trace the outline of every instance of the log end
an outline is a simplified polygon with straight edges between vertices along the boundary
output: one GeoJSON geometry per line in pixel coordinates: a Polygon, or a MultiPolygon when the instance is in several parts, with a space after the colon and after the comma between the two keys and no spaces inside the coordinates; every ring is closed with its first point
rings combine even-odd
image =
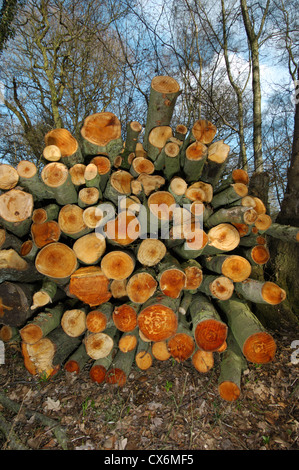
{"type": "Polygon", "coordinates": [[[109,370],[106,375],[106,379],[105,377],[107,383],[116,385],[120,387],[122,387],[125,385],[127,378],[125,372],[118,368],[114,368],[110,370],[109,370]]]}
{"type": "Polygon", "coordinates": [[[196,343],[200,349],[204,351],[208,351],[212,352],[218,350],[223,344],[226,341],[228,328],[224,322],[218,320],[212,319],[208,319],[199,322],[196,326],[194,335],[196,343]]]}
{"type": "Polygon", "coordinates": [[[144,336],[150,340],[155,341],[161,341],[165,340],[169,338],[174,335],[177,329],[178,323],[177,317],[174,311],[170,308],[161,304],[157,304],[147,307],[140,312],[138,316],[138,325],[140,329],[144,336]]]}
{"type": "Polygon", "coordinates": [[[225,381],[220,384],[218,388],[221,398],[227,401],[233,402],[239,398],[241,392],[239,387],[233,382],[229,381],[225,381]]]}
{"type": "Polygon", "coordinates": [[[193,354],[192,359],[192,363],[196,370],[201,373],[206,373],[213,368],[214,364],[214,359],[213,352],[208,351],[204,351],[199,349],[193,354]]]}
{"type": "Polygon", "coordinates": [[[127,304],[123,304],[114,308],[113,315],[113,321],[115,325],[120,331],[124,332],[128,332],[132,331],[136,328],[137,324],[137,311],[132,306],[127,304]]]}
{"type": "Polygon", "coordinates": [[[251,335],[247,338],[243,346],[243,353],[247,360],[251,362],[259,364],[266,363],[273,361],[276,351],[276,344],[273,338],[269,333],[265,332],[260,332],[251,335]]]}
{"type": "Polygon", "coordinates": [[[176,333],[168,342],[168,349],[172,357],[178,362],[182,362],[186,360],[192,356],[194,352],[195,348],[195,344],[194,340],[191,335],[184,333],[176,333]]]}
{"type": "Polygon", "coordinates": [[[89,375],[92,381],[99,384],[104,382],[106,377],[106,372],[107,372],[106,368],[102,365],[93,365],[90,370],[89,375]]]}

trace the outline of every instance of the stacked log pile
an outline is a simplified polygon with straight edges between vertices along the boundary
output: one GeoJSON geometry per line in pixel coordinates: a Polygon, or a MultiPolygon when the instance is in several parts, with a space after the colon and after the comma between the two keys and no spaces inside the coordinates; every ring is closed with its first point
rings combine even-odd
{"type": "Polygon", "coordinates": [[[190,361],[198,373],[207,373],[214,365],[215,354],[220,357],[219,394],[225,400],[236,400],[240,395],[242,373],[248,361],[263,364],[275,359],[276,343],[252,311],[252,303],[280,304],[285,298],[285,292],[275,283],[256,280],[253,276],[253,267],[264,265],[270,259],[266,235],[286,238],[295,243],[299,242],[299,228],[281,226],[272,222],[262,201],[249,192],[249,176],[243,169],[234,169],[228,177],[222,178],[230,153],[230,147],[217,137],[217,128],[208,120],[197,120],[190,130],[182,124],[173,129],[171,125],[174,108],[181,89],[172,77],[159,76],[152,79],[145,130],[137,121],[129,122],[123,139],[120,121],[112,112],[102,112],[89,116],[84,122],[78,142],[67,129],[52,129],[45,137],[42,169],[29,161],[21,161],[16,168],[6,164],[0,165],[0,303],[0,338],[4,341],[19,340],[26,369],[32,374],[51,377],[61,370],[78,373],[87,365],[92,382],[124,385],[133,365],[142,370],[154,366],[155,361],[175,360],[179,362],[190,361]]]}

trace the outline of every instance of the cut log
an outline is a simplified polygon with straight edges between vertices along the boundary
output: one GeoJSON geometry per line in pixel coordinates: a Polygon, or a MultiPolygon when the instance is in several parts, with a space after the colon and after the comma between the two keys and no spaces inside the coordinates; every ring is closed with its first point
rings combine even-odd
{"type": "Polygon", "coordinates": [[[162,293],[167,296],[174,298],[179,298],[180,295],[186,284],[186,275],[183,269],[174,257],[170,255],[166,255],[162,261],[160,262],[158,267],[159,273],[157,279],[159,283],[159,287],[162,293]]]}
{"type": "Polygon", "coordinates": [[[211,184],[200,181],[195,182],[190,185],[189,185],[185,193],[185,197],[191,201],[192,202],[197,201],[210,203],[212,201],[213,197],[213,188],[211,184]]]}
{"type": "Polygon", "coordinates": [[[148,196],[153,192],[157,190],[162,187],[165,183],[165,179],[160,175],[152,175],[140,174],[137,179],[132,181],[131,184],[132,193],[138,196],[139,195],[144,193],[147,197],[148,196]]]}
{"type": "Polygon", "coordinates": [[[62,205],[69,204],[77,203],[77,192],[73,183],[69,172],[67,166],[60,162],[53,162],[46,165],[43,169],[41,173],[41,178],[45,185],[50,189],[56,200],[58,204],[62,205]]]}
{"type": "Polygon", "coordinates": [[[89,163],[86,167],[84,173],[85,184],[87,188],[97,188],[99,191],[100,185],[100,174],[99,174],[97,165],[94,163],[89,163]]]}
{"type": "Polygon", "coordinates": [[[50,145],[46,145],[44,149],[43,150],[43,156],[45,160],[52,162],[54,161],[55,162],[60,160],[62,155],[61,156],[61,151],[59,147],[56,145],[52,144],[50,145]]]}
{"type": "Polygon", "coordinates": [[[123,142],[121,136],[121,123],[115,114],[110,112],[101,112],[90,115],[86,118],[81,129],[81,135],[83,139],[83,154],[86,156],[90,156],[107,155],[111,162],[119,154],[123,147],[123,142]]]}
{"type": "Polygon", "coordinates": [[[119,340],[118,347],[122,352],[128,352],[133,350],[137,348],[138,343],[139,333],[138,327],[133,330],[122,334],[122,335],[119,340]]]}
{"type": "Polygon", "coordinates": [[[119,201],[119,205],[118,210],[120,211],[124,211],[122,210],[128,211],[134,215],[138,215],[141,209],[142,204],[141,203],[140,199],[136,196],[135,195],[131,195],[123,198],[119,201]]]}
{"type": "Polygon", "coordinates": [[[45,146],[54,145],[58,147],[61,153],[60,161],[68,167],[71,167],[76,164],[83,163],[84,159],[81,152],[78,142],[74,136],[66,129],[57,128],[50,131],[45,135],[45,146]]]}
{"type": "Polygon", "coordinates": [[[103,192],[109,179],[111,172],[111,163],[108,157],[102,156],[97,156],[93,158],[92,159],[90,163],[97,165],[98,173],[100,176],[100,180],[99,187],[101,190],[103,192]]]}
{"type": "Polygon", "coordinates": [[[232,296],[234,289],[234,284],[232,280],[225,276],[205,275],[201,284],[198,290],[209,296],[211,296],[216,299],[227,300],[232,296]]]}
{"type": "Polygon", "coordinates": [[[152,238],[148,238],[143,240],[138,246],[136,251],[137,259],[142,265],[150,267],[155,266],[163,259],[166,254],[167,248],[161,240],[152,238]]]}
{"type": "Polygon", "coordinates": [[[220,374],[218,378],[218,388],[220,397],[227,401],[232,402],[238,399],[241,393],[241,381],[242,373],[247,366],[247,362],[242,353],[231,331],[229,331],[227,342],[227,349],[224,351],[220,365],[220,374]]]}
{"type": "Polygon", "coordinates": [[[44,182],[40,179],[37,166],[32,162],[23,160],[18,163],[17,170],[19,177],[19,185],[24,189],[33,195],[34,200],[41,201],[44,199],[49,199],[53,198],[53,193],[51,188],[47,187],[44,182]]]}
{"type": "Polygon", "coordinates": [[[3,325],[0,330],[0,340],[1,340],[6,343],[17,342],[18,344],[21,340],[21,338],[19,332],[19,328],[6,325],[3,325]]]}
{"type": "Polygon", "coordinates": [[[69,173],[71,177],[71,180],[75,188],[78,189],[80,186],[85,185],[85,180],[84,175],[86,167],[86,165],[84,164],[76,164],[69,169],[69,173]]]}
{"type": "Polygon", "coordinates": [[[91,307],[100,305],[109,301],[112,295],[109,289],[109,280],[98,266],[86,266],[78,269],[71,274],[69,288],[70,294],[75,295],[77,298],[91,307]]]}
{"type": "Polygon", "coordinates": [[[115,346],[107,356],[94,361],[92,367],[90,368],[89,375],[92,381],[99,384],[104,382],[106,377],[106,374],[110,367],[112,363],[113,357],[114,357],[116,353],[116,349],[115,346]]]}
{"type": "Polygon", "coordinates": [[[207,234],[208,238],[208,242],[205,246],[204,255],[211,255],[234,250],[239,244],[240,238],[239,232],[233,225],[226,223],[222,223],[210,229],[207,234]]]}
{"type": "Polygon", "coordinates": [[[210,144],[213,140],[217,132],[217,130],[216,126],[209,121],[208,120],[200,119],[195,122],[192,128],[192,134],[196,140],[204,144],[210,144]]]}
{"type": "Polygon", "coordinates": [[[164,341],[160,341],[154,342],[152,344],[151,351],[154,358],[160,361],[167,361],[171,356],[167,346],[167,340],[162,340],[164,341]]]}
{"type": "Polygon", "coordinates": [[[176,176],[172,178],[168,187],[168,191],[174,196],[175,200],[178,204],[182,202],[184,196],[188,186],[187,182],[182,178],[182,177],[176,176]]]}
{"type": "Polygon", "coordinates": [[[193,297],[190,307],[190,313],[192,321],[192,330],[197,346],[202,350],[212,352],[218,350],[226,340],[228,329],[227,325],[222,320],[218,312],[207,296],[197,292],[193,297]]]}
{"type": "Polygon", "coordinates": [[[112,318],[115,325],[119,331],[126,332],[131,332],[136,328],[137,324],[137,317],[139,309],[138,305],[132,302],[127,302],[127,303],[114,307],[112,318]]]}
{"type": "Polygon", "coordinates": [[[169,222],[171,221],[176,203],[174,198],[170,192],[166,191],[156,191],[149,196],[147,201],[148,213],[148,232],[151,234],[155,234],[160,227],[167,231],[169,230],[169,222]]]}
{"type": "Polygon", "coordinates": [[[206,373],[210,371],[214,366],[214,357],[213,352],[209,351],[205,351],[197,348],[192,357],[192,363],[194,367],[198,372],[202,373],[206,373]]]}
{"type": "Polygon", "coordinates": [[[229,145],[225,144],[223,140],[220,140],[209,145],[208,149],[208,153],[205,167],[201,176],[201,179],[206,182],[211,184],[215,188],[221,178],[223,172],[227,163],[228,158],[230,149],[229,145]]]}
{"type": "Polygon", "coordinates": [[[249,208],[245,206],[240,205],[235,207],[225,208],[220,208],[214,213],[206,220],[205,225],[209,228],[218,225],[222,223],[241,224],[252,225],[258,220],[258,215],[254,209],[249,208]]]}
{"type": "Polygon", "coordinates": [[[19,180],[19,175],[16,169],[12,166],[8,164],[2,164],[4,163],[0,164],[0,189],[5,191],[8,190],[13,189],[18,184],[19,180]]]}
{"type": "Polygon", "coordinates": [[[76,239],[80,238],[84,235],[91,231],[85,224],[83,218],[83,209],[78,206],[79,205],[73,204],[65,204],[61,209],[59,213],[58,220],[59,227],[62,233],[71,238],[76,239]]]}
{"type": "Polygon", "coordinates": [[[1,250],[5,249],[9,249],[11,248],[15,250],[16,252],[20,254],[21,247],[23,242],[17,237],[14,234],[10,233],[4,229],[0,229],[0,248],[1,250]]]}
{"type": "Polygon", "coordinates": [[[32,311],[30,307],[32,303],[32,297],[34,290],[34,285],[23,283],[5,281],[0,284],[0,321],[2,324],[14,327],[22,327],[32,315],[32,311]]]}
{"type": "Polygon", "coordinates": [[[107,239],[107,242],[113,245],[120,246],[130,246],[133,242],[139,238],[141,229],[141,225],[138,218],[129,211],[121,211],[116,218],[108,221],[104,228],[104,233],[107,239]]]}
{"type": "Polygon", "coordinates": [[[169,142],[166,143],[155,163],[155,168],[163,170],[163,174],[165,175],[167,180],[170,181],[174,176],[180,172],[180,146],[175,142],[169,142]],[[156,164],[160,160],[162,166],[158,168],[156,164]]]}
{"type": "Polygon", "coordinates": [[[207,158],[208,154],[208,150],[207,146],[197,140],[189,145],[186,149],[183,168],[187,183],[192,182],[198,181],[201,177],[207,158]]]}
{"type": "Polygon", "coordinates": [[[270,235],[271,237],[276,238],[283,240],[292,242],[299,243],[299,227],[295,227],[287,225],[283,225],[275,223],[272,223],[270,227],[264,232],[266,235],[270,235]]]}
{"type": "Polygon", "coordinates": [[[77,239],[73,245],[73,250],[75,253],[79,262],[80,262],[84,265],[93,265],[98,264],[100,260],[104,254],[106,250],[106,240],[104,236],[98,233],[92,232],[81,237],[77,239]]]}
{"type": "Polygon", "coordinates": [[[22,342],[22,351],[24,358],[24,365],[31,374],[41,376],[45,379],[47,379],[55,375],[61,368],[66,359],[80,346],[80,338],[73,338],[65,334],[62,328],[59,327],[49,333],[48,335],[32,345],[22,342]]]}
{"type": "Polygon", "coordinates": [[[178,326],[178,317],[177,312],[178,304],[177,300],[159,293],[155,293],[148,301],[144,303],[139,313],[137,321],[138,321],[138,326],[143,335],[150,341],[161,341],[166,340],[175,334],[178,326]]]}
{"type": "Polygon", "coordinates": [[[219,307],[226,315],[228,324],[243,354],[249,362],[257,363],[257,364],[270,362],[274,359],[276,351],[276,343],[272,336],[266,331],[264,327],[250,309],[246,302],[234,296],[231,299],[218,302],[219,307]]]}
{"type": "Polygon", "coordinates": [[[87,207],[97,204],[101,196],[101,194],[98,188],[94,187],[84,187],[79,190],[78,195],[78,205],[79,207],[84,209],[87,207]]]}
{"type": "Polygon", "coordinates": [[[171,121],[176,101],[181,92],[180,87],[177,81],[171,77],[165,76],[155,76],[151,82],[148,109],[146,121],[146,125],[143,139],[145,151],[147,151],[149,135],[153,128],[159,126],[168,126],[171,121]]]}
{"type": "Polygon", "coordinates": [[[178,255],[185,260],[188,260],[197,258],[205,252],[208,245],[209,239],[208,235],[203,231],[205,230],[197,229],[194,236],[190,239],[186,239],[182,244],[173,247],[173,251],[178,255]]]}
{"type": "Polygon", "coordinates": [[[113,172],[110,177],[106,185],[104,193],[104,198],[109,201],[113,202],[118,207],[119,199],[123,197],[131,194],[131,183],[133,179],[133,175],[131,175],[128,171],[122,170],[118,170],[113,172]]]}
{"type": "Polygon", "coordinates": [[[86,351],[89,357],[96,360],[106,357],[110,354],[114,346],[114,337],[116,333],[116,327],[112,327],[108,328],[102,332],[96,333],[87,333],[83,341],[85,345],[86,351]]]}
{"type": "Polygon", "coordinates": [[[58,242],[60,238],[61,234],[61,230],[59,224],[55,220],[51,220],[43,223],[35,224],[34,222],[31,226],[31,233],[32,239],[37,248],[42,248],[47,245],[53,242],[58,242]]]}
{"type": "Polygon", "coordinates": [[[127,297],[126,287],[127,285],[127,279],[123,279],[125,280],[112,280],[112,281],[110,285],[110,290],[112,294],[112,297],[116,299],[122,299],[127,297]]]}
{"type": "Polygon", "coordinates": [[[84,343],[81,343],[79,347],[75,350],[67,360],[64,366],[64,368],[67,372],[79,374],[84,367],[90,359],[90,358],[86,352],[84,343]]]}
{"type": "Polygon", "coordinates": [[[203,271],[201,265],[196,260],[192,259],[191,259],[181,265],[183,270],[184,270],[186,276],[184,290],[190,291],[194,294],[200,286],[202,282],[203,278],[203,271]]]}
{"type": "Polygon", "coordinates": [[[31,310],[42,307],[52,302],[57,292],[58,288],[56,283],[49,279],[45,278],[43,280],[41,288],[36,292],[33,295],[33,301],[31,306],[31,310]]]}
{"type": "Polygon", "coordinates": [[[22,257],[13,249],[6,250],[0,250],[0,282],[6,281],[29,282],[34,282],[42,279],[43,277],[35,268],[33,264],[28,260],[26,260],[22,257]]]}
{"type": "Polygon", "coordinates": [[[154,162],[158,159],[160,153],[167,143],[169,139],[173,136],[171,126],[157,126],[150,131],[147,146],[147,157],[154,162]]]}
{"type": "Polygon", "coordinates": [[[109,302],[103,304],[99,307],[97,309],[89,311],[86,317],[86,327],[90,333],[98,333],[103,331],[108,328],[110,328],[113,324],[112,314],[113,310],[113,305],[109,302]]]}
{"type": "Polygon", "coordinates": [[[78,308],[67,310],[63,313],[61,320],[61,326],[67,335],[73,337],[78,337],[82,335],[86,330],[86,319],[87,307],[78,308]]]}
{"type": "Polygon", "coordinates": [[[259,214],[257,218],[254,223],[255,227],[261,232],[267,231],[271,225],[272,223],[272,219],[269,215],[265,214],[259,214]]]}
{"type": "Polygon", "coordinates": [[[214,194],[212,201],[211,199],[211,204],[214,209],[233,203],[245,197],[248,193],[248,188],[245,184],[241,183],[234,183],[227,188],[221,191],[214,194]]]}
{"type": "Polygon", "coordinates": [[[129,351],[130,352],[125,352],[118,350],[115,357],[112,362],[110,367],[106,374],[105,379],[107,383],[115,385],[119,387],[123,387],[126,383],[132,367],[134,360],[135,354],[135,350],[129,351]]]}
{"type": "Polygon", "coordinates": [[[246,185],[247,187],[249,184],[249,176],[247,172],[245,170],[241,169],[234,169],[229,176],[224,179],[220,181],[215,190],[215,194],[223,190],[228,188],[232,184],[237,183],[241,183],[246,185]]]}
{"type": "Polygon", "coordinates": [[[167,347],[172,357],[178,362],[183,362],[190,358],[193,354],[195,350],[195,344],[194,337],[183,315],[179,314],[178,319],[178,327],[176,332],[167,342],[167,347]]]}
{"type": "Polygon", "coordinates": [[[264,245],[256,245],[256,246],[249,248],[240,248],[242,255],[248,259],[252,265],[263,265],[267,263],[269,261],[270,257],[270,253],[268,247],[264,245]]]}
{"type": "Polygon", "coordinates": [[[34,209],[32,215],[32,223],[39,224],[54,220],[57,220],[60,208],[57,204],[47,204],[49,205],[43,207],[34,209]]]}
{"type": "Polygon", "coordinates": [[[274,305],[278,305],[286,299],[286,294],[285,290],[280,287],[276,284],[272,282],[264,282],[252,279],[247,279],[242,282],[235,283],[235,288],[236,292],[242,295],[246,299],[252,302],[257,303],[267,304],[274,305]]]}
{"type": "Polygon", "coordinates": [[[93,206],[92,207],[88,207],[84,209],[82,216],[84,224],[89,228],[91,229],[95,229],[100,226],[102,220],[104,216],[103,213],[99,207],[93,206]]]}
{"type": "Polygon", "coordinates": [[[158,284],[155,278],[155,274],[153,271],[147,270],[145,268],[134,272],[132,276],[128,280],[126,290],[127,295],[131,301],[137,304],[142,304],[148,300],[156,291],[158,284]]]}
{"type": "Polygon", "coordinates": [[[139,136],[142,130],[142,126],[139,122],[135,121],[130,121],[132,122],[129,122],[126,129],[126,133],[125,150],[126,150],[128,154],[135,152],[139,136]]]}
{"type": "Polygon", "coordinates": [[[210,271],[223,275],[230,279],[234,282],[241,282],[250,277],[252,267],[249,261],[245,258],[241,256],[237,255],[230,255],[220,254],[215,256],[203,257],[201,259],[202,264],[210,271]]]}
{"type": "Polygon", "coordinates": [[[66,284],[69,280],[70,276],[74,273],[78,265],[78,260],[73,250],[65,244],[60,242],[54,242],[43,247],[38,253],[35,260],[35,266],[37,271],[60,284],[66,284]]]}
{"type": "Polygon", "coordinates": [[[22,237],[28,233],[30,229],[32,213],[34,205],[33,196],[30,194],[18,189],[12,189],[0,195],[0,222],[3,227],[18,237],[22,237]]]}
{"type": "Polygon", "coordinates": [[[175,137],[183,142],[185,142],[184,141],[186,137],[188,132],[188,128],[184,125],[182,124],[178,124],[175,129],[175,137]]]}
{"type": "Polygon", "coordinates": [[[151,346],[149,342],[146,342],[139,338],[136,352],[135,357],[135,362],[137,367],[141,370],[147,370],[152,366],[153,362],[153,357],[151,353],[151,346]]]}
{"type": "Polygon", "coordinates": [[[20,330],[20,334],[22,341],[28,344],[33,344],[37,342],[47,335],[53,330],[59,327],[60,323],[64,310],[64,305],[61,303],[52,308],[47,308],[45,311],[41,312],[30,321],[20,330]]]}
{"type": "Polygon", "coordinates": [[[128,251],[122,250],[114,250],[104,255],[101,261],[101,268],[107,278],[112,279],[118,280],[122,280],[126,279],[133,273],[135,266],[135,259],[134,254],[128,251]]]}
{"type": "Polygon", "coordinates": [[[147,158],[143,157],[135,157],[132,162],[130,168],[130,173],[136,178],[141,174],[148,174],[150,175],[154,173],[155,169],[155,167],[152,161],[147,158]]]}
{"type": "Polygon", "coordinates": [[[240,241],[239,246],[252,247],[256,245],[266,245],[267,242],[265,237],[259,234],[259,232],[255,233],[251,231],[249,234],[241,238],[240,237],[240,241]]]}
{"type": "Polygon", "coordinates": [[[34,261],[34,260],[39,249],[32,240],[28,240],[23,243],[19,252],[21,257],[25,260],[34,261]]]}

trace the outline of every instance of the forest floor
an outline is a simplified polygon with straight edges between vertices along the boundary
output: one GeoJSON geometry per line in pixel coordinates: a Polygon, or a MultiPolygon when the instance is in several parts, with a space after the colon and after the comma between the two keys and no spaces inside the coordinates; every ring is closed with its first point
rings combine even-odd
{"type": "MultiPolygon", "coordinates": [[[[19,345],[6,346],[5,364],[0,365],[0,392],[21,406],[19,412],[15,413],[0,405],[0,413],[12,426],[12,430],[25,446],[34,450],[63,450],[50,426],[45,426],[33,417],[25,416],[25,410],[37,411],[59,423],[66,431],[69,450],[200,450],[299,450],[299,411],[298,407],[299,387],[299,362],[299,331],[280,328],[280,331],[270,331],[278,344],[275,359],[272,363],[261,365],[249,364],[242,378],[241,395],[236,402],[225,402],[218,394],[218,380],[221,355],[215,354],[215,367],[205,374],[201,374],[194,369],[190,360],[180,364],[170,359],[165,362],[154,360],[153,366],[145,372],[134,366],[124,387],[120,388],[109,384],[96,384],[89,379],[89,369],[91,364],[87,364],[78,376],[63,370],[50,380],[42,380],[33,376],[25,369],[19,345]]],[[[0,432],[0,450],[10,449],[10,440],[0,432]]]]}

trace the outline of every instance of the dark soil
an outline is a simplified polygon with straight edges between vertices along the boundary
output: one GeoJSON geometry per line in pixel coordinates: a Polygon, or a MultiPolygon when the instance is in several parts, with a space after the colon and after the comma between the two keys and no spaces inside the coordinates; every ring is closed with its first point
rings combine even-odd
{"type": "MultiPolygon", "coordinates": [[[[91,363],[87,364],[82,372],[77,376],[62,370],[50,380],[45,381],[32,375],[25,369],[19,344],[6,345],[5,364],[0,366],[0,391],[21,406],[19,413],[13,413],[0,404],[0,413],[12,426],[12,430],[24,445],[31,449],[63,450],[50,427],[43,425],[33,417],[25,416],[24,410],[37,411],[55,420],[66,430],[69,450],[114,450],[118,449],[133,450],[299,450],[299,412],[298,407],[299,385],[298,375],[299,361],[299,331],[271,331],[277,343],[277,353],[273,363],[263,365],[249,364],[242,378],[242,394],[236,402],[225,402],[218,394],[218,380],[221,355],[215,354],[215,367],[206,374],[201,374],[194,369],[190,360],[180,364],[170,359],[166,362],[156,361],[148,371],[141,371],[134,365],[126,384],[123,388],[107,384],[94,384],[88,375],[91,363]]],[[[13,448],[10,439],[0,432],[0,446],[1,450],[13,448]]]]}

